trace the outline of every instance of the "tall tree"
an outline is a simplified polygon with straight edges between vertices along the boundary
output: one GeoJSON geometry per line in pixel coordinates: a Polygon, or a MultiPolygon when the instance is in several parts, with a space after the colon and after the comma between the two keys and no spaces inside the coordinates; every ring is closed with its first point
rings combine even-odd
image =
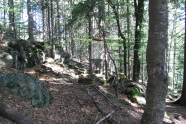
{"type": "Polygon", "coordinates": [[[146,60],[147,58],[147,64],[148,82],[147,87],[146,104],[143,116],[142,117],[141,123],[144,124],[162,124],[163,122],[164,115],[165,109],[165,101],[167,85],[167,73],[165,59],[165,51],[167,43],[168,29],[168,13],[167,0],[149,0],[149,32],[147,48],[147,55],[146,60]]]}
{"type": "Polygon", "coordinates": [[[127,64],[126,60],[127,54],[126,47],[127,49],[126,43],[126,39],[121,30],[120,24],[120,20],[119,16],[118,9],[117,10],[118,2],[117,5],[114,1],[113,3],[112,0],[107,0],[107,1],[112,8],[114,13],[117,25],[118,31],[119,36],[121,37],[123,41],[124,55],[124,72],[125,76],[127,72],[126,66],[127,64]]]}
{"type": "MultiPolygon", "coordinates": [[[[6,25],[6,20],[5,22],[6,18],[6,13],[7,9],[8,8],[4,8],[4,28],[6,25]]],[[[3,6],[5,7],[6,5],[6,0],[3,0],[3,6]]]]}
{"type": "Polygon", "coordinates": [[[182,92],[181,96],[178,100],[174,102],[174,104],[185,105],[186,103],[186,65],[185,67],[186,63],[186,0],[185,1],[185,34],[184,49],[184,68],[183,81],[182,92]]]}
{"type": "MultiPolygon", "coordinates": [[[[75,45],[74,36],[74,32],[73,25],[71,25],[70,33],[71,41],[71,52],[72,56],[75,56],[75,45]]],[[[70,0],[70,5],[71,11],[72,13],[73,4],[73,0],[70,0]]],[[[72,15],[71,18],[73,18],[72,15]]]]}
{"type": "Polygon", "coordinates": [[[129,0],[125,1],[127,2],[127,32],[128,46],[128,79],[132,78],[131,77],[131,73],[129,72],[131,72],[130,63],[130,48],[129,50],[130,46],[130,24],[129,11],[129,0]]]}
{"type": "Polygon", "coordinates": [[[42,12],[43,26],[43,41],[46,42],[47,42],[48,38],[47,33],[47,9],[48,5],[46,0],[42,0],[42,12]]]}
{"type": "Polygon", "coordinates": [[[47,11],[48,9],[48,23],[47,27],[48,33],[48,41],[51,42],[50,39],[51,41],[51,22],[50,21],[51,19],[50,14],[51,16],[50,11],[51,13],[50,9],[50,5],[48,4],[50,4],[50,0],[45,0],[48,2],[46,3],[48,7],[47,11]]]}
{"type": "Polygon", "coordinates": [[[106,58],[107,54],[107,50],[108,52],[107,45],[105,38],[106,37],[105,28],[106,30],[105,23],[105,3],[104,5],[105,1],[106,0],[100,0],[101,5],[100,3],[99,8],[99,22],[98,26],[99,24],[102,32],[102,36],[104,40],[104,50],[105,54],[104,52],[105,56],[105,61],[104,59],[105,65],[105,78],[108,79],[108,69],[107,56],[106,58]]]}
{"type": "Polygon", "coordinates": [[[138,3],[137,0],[134,0],[135,14],[136,19],[135,34],[135,40],[134,51],[133,72],[133,81],[137,82],[139,81],[140,67],[140,62],[139,53],[140,45],[142,34],[142,24],[143,20],[144,6],[144,0],[138,0],[138,3]]]}
{"type": "Polygon", "coordinates": [[[28,21],[28,25],[29,39],[30,41],[34,41],[34,36],[33,31],[34,25],[33,14],[31,6],[31,0],[27,0],[27,7],[28,21]]]}
{"type": "MultiPolygon", "coordinates": [[[[88,25],[89,29],[89,33],[88,31],[89,35],[89,39],[93,38],[92,37],[92,32],[93,28],[92,23],[92,12],[91,10],[88,14],[88,18],[89,18],[88,22],[89,26],[88,25]]],[[[92,52],[92,42],[89,42],[89,47],[88,45],[89,53],[89,74],[92,74],[93,72],[92,67],[92,63],[91,59],[92,55],[91,50],[92,52]]]]}
{"type": "Polygon", "coordinates": [[[51,5],[51,34],[52,38],[51,36],[52,46],[52,54],[51,54],[53,59],[55,59],[55,46],[54,33],[54,17],[53,12],[54,14],[53,4],[53,0],[50,1],[51,5]]]}
{"type": "Polygon", "coordinates": [[[56,21],[57,25],[56,23],[57,27],[56,25],[57,35],[57,41],[60,42],[61,41],[61,37],[60,24],[60,14],[59,10],[60,10],[59,4],[59,0],[56,0],[57,10],[57,23],[56,21]]]}
{"type": "Polygon", "coordinates": [[[9,24],[10,34],[9,32],[10,36],[10,37],[15,38],[16,38],[16,34],[15,21],[14,7],[14,3],[13,0],[8,0],[8,4],[10,8],[9,9],[9,24]]]}

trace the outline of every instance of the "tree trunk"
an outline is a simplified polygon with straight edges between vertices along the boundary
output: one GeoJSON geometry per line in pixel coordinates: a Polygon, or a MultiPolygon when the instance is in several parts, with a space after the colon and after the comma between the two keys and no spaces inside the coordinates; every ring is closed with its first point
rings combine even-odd
{"type": "Polygon", "coordinates": [[[48,6],[46,2],[46,0],[42,0],[42,11],[43,25],[43,41],[46,42],[48,41],[47,30],[47,10],[46,10],[48,6]]]}
{"type": "MultiPolygon", "coordinates": [[[[92,55],[91,50],[92,52],[92,42],[90,42],[88,47],[89,51],[89,74],[92,74],[93,73],[92,68],[92,63],[91,59],[92,55]]],[[[89,14],[89,39],[93,38],[92,37],[92,28],[93,30],[92,24],[91,11],[89,14]]]]}
{"type": "Polygon", "coordinates": [[[14,4],[13,0],[8,0],[8,4],[10,8],[9,11],[9,24],[10,34],[9,32],[10,37],[15,38],[16,38],[16,33],[15,22],[14,9],[14,4]]]}
{"type": "Polygon", "coordinates": [[[107,1],[112,8],[114,13],[117,24],[118,29],[118,33],[122,39],[123,41],[124,55],[124,72],[125,76],[127,72],[126,69],[126,63],[127,65],[126,60],[127,51],[126,48],[126,39],[122,33],[121,29],[120,24],[119,14],[118,14],[116,6],[113,4],[111,0],[107,0],[107,1]]]}
{"type": "MultiPolygon", "coordinates": [[[[6,18],[6,14],[7,8],[4,8],[4,18],[3,16],[4,20],[4,24],[3,22],[4,26],[5,28],[6,26],[6,20],[5,22],[6,18]]],[[[6,6],[6,0],[3,0],[3,6],[6,6]]]]}
{"type": "MultiPolygon", "coordinates": [[[[74,36],[74,32],[73,25],[71,25],[70,31],[72,31],[70,33],[71,37],[70,35],[71,39],[71,50],[72,56],[75,56],[75,45],[74,36]]],[[[71,11],[72,13],[73,1],[74,0],[70,0],[70,5],[71,11]]],[[[71,18],[72,20],[72,16],[71,14],[71,18]]]]}
{"type": "Polygon", "coordinates": [[[50,41],[51,39],[51,26],[50,19],[51,21],[50,12],[51,12],[50,9],[50,0],[46,0],[48,5],[48,23],[47,27],[48,33],[48,42],[52,42],[50,41]]]}
{"type": "Polygon", "coordinates": [[[16,124],[37,124],[35,122],[23,115],[12,109],[8,107],[4,104],[3,105],[2,101],[0,101],[0,116],[4,117],[14,122],[16,122],[16,124]]]}
{"type": "MultiPolygon", "coordinates": [[[[185,67],[186,63],[186,17],[185,19],[185,34],[184,49],[184,68],[183,81],[182,92],[181,96],[177,101],[173,102],[174,104],[185,105],[186,105],[186,65],[185,67]]],[[[186,16],[186,0],[185,2],[185,18],[186,16]]]]}
{"type": "Polygon", "coordinates": [[[27,7],[28,21],[28,25],[29,39],[30,41],[34,41],[34,37],[33,32],[34,24],[33,15],[31,7],[31,1],[29,0],[27,0],[27,7]]]}
{"type": "Polygon", "coordinates": [[[143,116],[142,117],[141,123],[144,124],[163,124],[163,121],[165,109],[165,103],[167,84],[167,73],[165,59],[165,51],[167,43],[168,31],[168,13],[167,0],[150,0],[149,3],[149,34],[147,48],[147,64],[148,82],[147,87],[146,104],[143,116]]]}
{"type": "Polygon", "coordinates": [[[51,36],[52,46],[52,54],[51,54],[53,59],[55,59],[55,46],[54,33],[53,34],[54,30],[54,19],[53,12],[54,14],[53,7],[53,0],[49,1],[51,2],[51,34],[52,38],[51,36]]]}
{"type": "Polygon", "coordinates": [[[104,2],[105,4],[104,0],[102,0],[103,4],[102,2],[102,14],[103,18],[102,16],[103,25],[103,29],[102,27],[103,33],[104,45],[105,59],[105,79],[108,79],[108,68],[107,55],[107,44],[105,38],[106,37],[105,30],[106,29],[105,24],[105,11],[104,2]]]}
{"type": "Polygon", "coordinates": [[[134,52],[133,71],[133,81],[137,82],[139,81],[140,67],[140,62],[139,55],[140,45],[142,33],[141,29],[142,29],[143,14],[144,10],[144,0],[138,0],[138,6],[136,0],[134,0],[135,14],[136,19],[135,34],[135,39],[134,52]]]}
{"type": "MultiPolygon", "coordinates": [[[[129,11],[129,5],[127,5],[127,15],[128,13],[127,20],[127,31],[128,45],[128,77],[129,81],[131,77],[130,73],[131,75],[130,70],[131,72],[130,67],[130,24],[129,11]]],[[[129,3],[129,0],[127,0],[127,3],[129,3]]]]}
{"type": "MultiPolygon", "coordinates": [[[[122,73],[122,60],[121,62],[122,58],[121,60],[122,54],[122,47],[120,45],[118,48],[119,52],[118,50],[119,54],[119,62],[120,66],[118,71],[120,72],[118,73],[122,73]]],[[[118,41],[118,44],[120,44],[120,41],[118,41]]]]}
{"type": "Polygon", "coordinates": [[[59,11],[60,9],[59,4],[59,0],[56,0],[57,10],[57,40],[60,45],[61,41],[61,37],[60,24],[60,15],[59,11]]]}

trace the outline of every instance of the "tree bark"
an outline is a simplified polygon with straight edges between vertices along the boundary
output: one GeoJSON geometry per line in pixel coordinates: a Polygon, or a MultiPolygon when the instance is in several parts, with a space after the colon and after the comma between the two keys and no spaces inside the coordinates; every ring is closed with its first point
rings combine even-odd
{"type": "Polygon", "coordinates": [[[51,39],[51,26],[50,19],[51,21],[50,13],[51,11],[50,12],[50,7],[49,3],[50,5],[50,0],[46,0],[46,1],[48,5],[48,9],[47,7],[48,13],[48,23],[47,27],[48,35],[48,42],[52,42],[50,41],[51,39]]]}
{"type": "MultiPolygon", "coordinates": [[[[129,81],[131,77],[131,72],[130,65],[131,61],[130,63],[130,24],[129,11],[129,5],[127,5],[127,15],[128,13],[127,20],[127,31],[128,45],[128,77],[129,81]]],[[[129,3],[129,0],[125,1],[128,3],[129,3]]],[[[124,56],[124,58],[125,58],[125,57],[124,56]]]]}
{"type": "Polygon", "coordinates": [[[51,34],[52,48],[52,54],[51,54],[53,59],[55,59],[55,46],[54,33],[54,17],[53,12],[54,14],[53,5],[53,0],[49,1],[51,2],[51,34]]]}
{"type": "Polygon", "coordinates": [[[0,116],[4,117],[14,122],[16,122],[16,124],[36,124],[34,121],[21,114],[14,110],[8,107],[4,104],[3,105],[2,101],[0,101],[0,116]]]}
{"type": "MultiPolygon", "coordinates": [[[[89,51],[89,74],[92,74],[93,72],[92,67],[92,63],[91,59],[92,55],[91,50],[92,52],[92,42],[90,42],[88,47],[89,51]]],[[[89,39],[93,38],[92,37],[92,23],[91,12],[89,12],[89,39]]]]}
{"type": "Polygon", "coordinates": [[[13,0],[8,0],[8,4],[10,8],[9,11],[9,25],[10,33],[10,37],[15,38],[16,38],[16,34],[15,21],[14,7],[14,3],[13,0]]]}
{"type": "Polygon", "coordinates": [[[61,31],[60,24],[60,14],[59,10],[60,10],[59,4],[59,0],[56,0],[57,10],[57,28],[56,26],[57,30],[57,40],[60,45],[61,41],[61,32],[60,29],[61,31]]]}
{"type": "Polygon", "coordinates": [[[33,13],[31,7],[31,1],[29,0],[27,0],[27,7],[28,21],[28,27],[29,35],[29,39],[30,41],[34,41],[34,37],[33,30],[34,26],[33,13]]]}
{"type": "Polygon", "coordinates": [[[165,103],[167,84],[167,72],[165,60],[165,51],[167,43],[168,31],[168,13],[167,0],[150,0],[149,3],[149,34],[147,48],[147,55],[146,60],[147,58],[147,64],[148,82],[147,87],[146,104],[143,116],[142,117],[141,123],[144,124],[162,124],[163,122],[164,115],[165,109],[165,103]]]}
{"type": "Polygon", "coordinates": [[[42,11],[43,25],[43,41],[46,42],[48,41],[47,30],[47,10],[48,4],[46,3],[47,1],[46,0],[42,0],[42,11]]]}
{"type": "MultiPolygon", "coordinates": [[[[75,56],[75,45],[74,36],[74,32],[73,25],[71,25],[70,32],[71,44],[70,43],[71,47],[71,52],[72,56],[75,56]]],[[[74,0],[70,0],[70,5],[71,11],[72,13],[73,1],[74,0]]],[[[73,18],[71,14],[71,20],[73,18]]]]}
{"type": "Polygon", "coordinates": [[[138,0],[138,5],[136,1],[137,0],[134,0],[135,14],[136,19],[135,34],[135,39],[134,52],[133,71],[133,81],[137,82],[139,81],[140,67],[139,51],[140,47],[141,47],[140,45],[142,34],[141,36],[142,32],[141,30],[142,28],[143,15],[144,9],[144,0],[138,0]]]}

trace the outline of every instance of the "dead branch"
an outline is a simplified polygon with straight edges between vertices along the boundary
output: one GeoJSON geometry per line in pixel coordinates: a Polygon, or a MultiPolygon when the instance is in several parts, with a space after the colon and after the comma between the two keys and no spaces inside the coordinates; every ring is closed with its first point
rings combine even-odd
{"type": "Polygon", "coordinates": [[[109,99],[106,95],[96,88],[97,91],[109,100],[110,103],[116,108],[123,109],[121,107],[114,104],[111,99],[109,99]]]}
{"type": "Polygon", "coordinates": [[[117,106],[115,105],[114,104],[106,95],[96,88],[96,90],[109,100],[109,101],[113,106],[117,106]]]}
{"type": "Polygon", "coordinates": [[[114,110],[106,116],[104,117],[95,124],[98,124],[104,120],[106,119],[113,114],[115,110],[114,110]]]}
{"type": "Polygon", "coordinates": [[[89,94],[89,90],[87,89],[88,94],[91,98],[93,102],[98,110],[99,111],[103,114],[101,115],[106,115],[106,114],[100,106],[98,102],[95,101],[91,94],[89,94]]]}

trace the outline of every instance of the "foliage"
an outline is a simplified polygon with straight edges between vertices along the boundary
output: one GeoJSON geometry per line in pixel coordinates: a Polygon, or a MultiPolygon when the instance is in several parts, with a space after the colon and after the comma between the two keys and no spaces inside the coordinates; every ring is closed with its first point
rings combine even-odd
{"type": "Polygon", "coordinates": [[[68,23],[69,21],[68,26],[70,26],[74,24],[74,23],[84,18],[84,17],[86,18],[90,16],[89,13],[92,12],[98,0],[88,0],[80,2],[78,4],[74,4],[74,6],[72,12],[72,19],[69,19],[68,23]]]}

